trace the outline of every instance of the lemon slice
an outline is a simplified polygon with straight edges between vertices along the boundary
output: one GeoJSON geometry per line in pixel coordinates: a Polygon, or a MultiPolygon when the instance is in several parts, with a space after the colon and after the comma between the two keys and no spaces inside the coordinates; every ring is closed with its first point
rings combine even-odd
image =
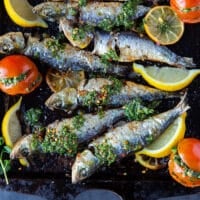
{"type": "Polygon", "coordinates": [[[142,151],[137,152],[137,154],[141,154],[156,158],[160,158],[168,156],[171,152],[171,149],[175,146],[176,146],[179,141],[184,138],[185,133],[186,129],[185,121],[186,117],[186,113],[184,113],[179,117],[167,128],[163,134],[158,137],[155,141],[146,147],[141,150],[142,151]]]}
{"type": "Polygon", "coordinates": [[[9,16],[12,20],[15,23],[20,26],[25,27],[34,27],[36,26],[46,28],[48,27],[47,23],[44,21],[37,15],[32,12],[32,7],[27,0],[4,0],[4,2],[5,8],[9,16]]]}
{"type": "Polygon", "coordinates": [[[163,158],[156,158],[144,155],[145,154],[140,154],[136,153],[135,156],[135,161],[137,162],[144,167],[152,170],[156,170],[161,169],[165,167],[166,167],[167,163],[167,161],[163,158]]]}
{"type": "Polygon", "coordinates": [[[133,66],[133,70],[138,73],[142,75],[143,78],[151,85],[159,89],[167,91],[175,91],[180,90],[188,86],[193,80],[196,76],[200,74],[200,69],[195,69],[189,70],[180,68],[168,67],[161,67],[151,66],[145,67],[142,65],[134,63],[133,66]]]}
{"type": "MultiPolygon", "coordinates": [[[[10,108],[9,109],[4,116],[2,122],[2,127],[1,125],[2,131],[2,135],[4,139],[6,145],[12,148],[16,142],[22,135],[21,126],[19,120],[17,116],[17,111],[19,111],[21,105],[22,97],[20,97],[20,99],[10,108]]],[[[28,161],[24,158],[19,160],[22,165],[24,166],[28,166],[28,161]]]]}
{"type": "Polygon", "coordinates": [[[52,68],[48,70],[46,76],[46,81],[49,87],[53,92],[57,92],[67,87],[72,88],[77,88],[77,87],[84,78],[85,80],[85,75],[84,71],[73,71],[61,72],[52,68]]]}
{"type": "Polygon", "coordinates": [[[144,28],[148,36],[154,41],[160,44],[165,45],[173,44],[177,42],[182,37],[184,30],[184,24],[179,18],[176,13],[172,10],[170,6],[156,6],[149,11],[144,18],[144,28]]]}

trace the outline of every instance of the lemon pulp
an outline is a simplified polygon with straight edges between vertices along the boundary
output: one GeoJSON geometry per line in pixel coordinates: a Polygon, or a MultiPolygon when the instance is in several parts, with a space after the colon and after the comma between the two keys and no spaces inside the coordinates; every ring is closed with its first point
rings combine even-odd
{"type": "Polygon", "coordinates": [[[172,10],[170,6],[157,6],[153,8],[147,13],[147,14],[144,19],[144,28],[148,36],[154,41],[160,44],[165,45],[173,44],[177,42],[182,37],[184,30],[184,24],[179,18],[176,13],[172,10]]]}
{"type": "Polygon", "coordinates": [[[191,70],[179,68],[169,67],[165,67],[149,66],[145,67],[142,65],[134,63],[133,66],[133,70],[138,73],[141,74],[144,79],[151,85],[159,89],[167,91],[175,91],[180,90],[188,86],[193,80],[196,76],[200,74],[200,69],[193,69],[191,70]]]}
{"type": "Polygon", "coordinates": [[[185,118],[186,120],[186,113],[184,113],[179,117],[167,128],[163,134],[158,137],[155,141],[146,147],[141,150],[142,151],[137,152],[137,154],[141,154],[156,158],[161,158],[167,156],[171,153],[171,149],[176,146],[179,141],[184,138],[185,133],[186,129],[185,118]]]}
{"type": "Polygon", "coordinates": [[[32,7],[27,0],[19,0],[21,1],[15,0],[4,0],[4,2],[5,8],[9,16],[13,22],[20,26],[25,27],[32,27],[37,26],[45,28],[49,27],[48,26],[45,21],[44,21],[37,15],[32,12],[32,7]]]}

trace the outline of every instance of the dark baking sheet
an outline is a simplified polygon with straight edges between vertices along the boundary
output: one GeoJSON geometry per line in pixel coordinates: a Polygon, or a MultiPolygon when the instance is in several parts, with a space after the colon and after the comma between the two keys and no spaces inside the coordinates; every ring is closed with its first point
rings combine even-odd
{"type": "MultiPolygon", "coordinates": [[[[119,163],[114,164],[111,168],[103,169],[82,183],[75,185],[71,185],[69,177],[65,176],[66,171],[64,168],[65,164],[61,158],[52,159],[48,157],[46,166],[42,165],[32,171],[25,169],[13,171],[8,174],[10,182],[10,185],[5,185],[4,180],[0,179],[0,188],[13,191],[35,194],[45,197],[49,200],[58,199],[68,199],[72,200],[77,194],[90,188],[101,188],[113,190],[122,196],[126,200],[141,200],[146,199],[151,200],[163,197],[191,194],[198,192],[200,192],[200,188],[191,189],[183,187],[172,180],[168,173],[167,168],[157,171],[147,171],[144,175],[142,167],[134,163],[133,159],[128,158],[119,163]]],[[[186,24],[184,34],[181,40],[177,44],[168,47],[181,56],[192,57],[197,65],[200,66],[200,24],[194,24],[192,25],[186,24]]],[[[199,121],[200,105],[200,77],[197,77],[188,88],[189,104],[192,108],[188,111],[186,136],[200,138],[200,125],[199,121]]],[[[29,95],[25,96],[23,102],[25,109],[32,106],[38,106],[44,109],[43,103],[50,93],[50,91],[44,82],[39,89],[29,95]],[[34,99],[36,100],[30,104],[30,99],[34,99]]],[[[31,29],[21,28],[12,23],[4,10],[2,0],[0,3],[0,34],[12,31],[35,32],[42,33],[44,29],[37,28],[31,29]]],[[[51,35],[56,35],[58,30],[54,24],[49,24],[50,28],[46,31],[51,35]]],[[[40,66],[40,70],[44,73],[48,66],[36,60],[34,61],[40,66]]],[[[0,92],[1,99],[5,101],[9,100],[11,104],[16,98],[9,98],[0,92]]],[[[46,111],[47,118],[51,115],[51,121],[57,118],[60,113],[56,113],[52,118],[52,112],[46,111]]],[[[41,1],[32,0],[30,1],[33,5],[41,1]]],[[[1,120],[4,113],[3,111],[0,114],[1,120]]],[[[1,106],[1,110],[5,110],[5,108],[1,106]]]]}

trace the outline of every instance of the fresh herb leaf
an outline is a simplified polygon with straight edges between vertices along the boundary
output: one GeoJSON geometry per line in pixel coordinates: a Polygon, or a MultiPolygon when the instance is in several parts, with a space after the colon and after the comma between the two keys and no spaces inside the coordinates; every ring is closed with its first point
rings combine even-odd
{"type": "Polygon", "coordinates": [[[82,114],[78,114],[80,115],[75,115],[77,116],[73,117],[72,122],[74,129],[80,130],[80,129],[83,125],[85,121],[84,116],[82,114]]]}
{"type": "Polygon", "coordinates": [[[155,112],[155,111],[150,104],[150,106],[145,106],[141,99],[134,99],[133,101],[126,105],[125,106],[124,108],[126,117],[129,118],[127,119],[131,121],[133,120],[137,120],[137,121],[146,119],[147,118],[150,116],[152,116],[155,112]]]}
{"type": "Polygon", "coordinates": [[[87,35],[88,34],[94,31],[94,27],[93,27],[89,25],[85,25],[83,26],[74,28],[72,31],[72,36],[73,40],[81,41],[85,39],[87,35]]]}
{"type": "Polygon", "coordinates": [[[7,185],[8,183],[9,185],[8,176],[7,178],[7,173],[11,168],[11,160],[7,159],[8,157],[9,159],[9,155],[11,151],[10,147],[6,146],[4,143],[4,141],[2,137],[0,137],[0,150],[1,148],[0,157],[0,175],[3,175],[5,179],[7,185]]]}
{"type": "Polygon", "coordinates": [[[87,2],[87,0],[79,0],[78,3],[79,6],[81,7],[86,6],[87,2]]]}
{"type": "Polygon", "coordinates": [[[64,51],[65,46],[62,44],[60,44],[59,40],[54,38],[53,39],[49,39],[45,41],[45,43],[46,47],[50,50],[53,56],[59,59],[60,57],[59,53],[65,52],[64,51]]]}
{"type": "Polygon", "coordinates": [[[112,50],[110,50],[106,53],[101,56],[101,61],[103,64],[110,65],[108,64],[112,61],[116,61],[119,60],[119,56],[117,55],[116,51],[111,49],[112,50]]]}
{"type": "Polygon", "coordinates": [[[115,163],[115,161],[117,157],[115,153],[114,148],[109,144],[107,140],[106,139],[103,143],[99,144],[96,146],[95,147],[95,155],[100,161],[100,163],[105,165],[110,166],[114,161],[115,163]]]}
{"type": "Polygon", "coordinates": [[[74,131],[67,126],[63,126],[61,130],[58,132],[57,132],[53,129],[48,129],[44,139],[41,144],[41,149],[42,147],[43,152],[48,153],[57,153],[62,155],[73,156],[77,153],[78,144],[78,140],[77,136],[74,131]]]}
{"type": "Polygon", "coordinates": [[[42,114],[42,110],[38,108],[30,108],[30,109],[26,111],[24,119],[25,119],[26,123],[30,125],[30,126],[34,126],[38,123],[40,118],[42,114]]]}

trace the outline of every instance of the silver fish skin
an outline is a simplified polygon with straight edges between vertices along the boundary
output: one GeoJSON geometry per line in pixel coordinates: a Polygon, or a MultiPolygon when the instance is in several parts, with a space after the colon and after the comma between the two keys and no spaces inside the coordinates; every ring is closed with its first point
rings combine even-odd
{"type": "Polygon", "coordinates": [[[37,14],[41,17],[47,21],[53,22],[58,21],[62,17],[64,17],[70,20],[76,20],[76,16],[79,11],[78,8],[78,2],[72,2],[68,3],[62,2],[42,2],[44,3],[37,4],[37,5],[33,7],[32,11],[37,14]]]}
{"type": "MultiPolygon", "coordinates": [[[[112,80],[104,78],[91,78],[93,79],[85,80],[81,81],[77,89],[71,88],[66,88],[58,92],[54,93],[46,100],[45,104],[50,110],[59,109],[63,110],[67,112],[71,112],[78,107],[84,107],[84,97],[88,95],[91,92],[97,92],[99,97],[103,96],[103,88],[114,83],[112,80]]],[[[136,98],[140,98],[147,101],[151,101],[161,99],[180,97],[180,93],[176,93],[168,92],[163,91],[146,86],[130,81],[124,81],[121,89],[119,92],[108,97],[108,100],[106,101],[106,105],[100,105],[103,106],[114,108],[122,106],[128,103],[132,100],[136,98]]],[[[98,102],[95,98],[95,102],[92,102],[93,106],[99,106],[98,102]]]]}
{"type": "Polygon", "coordinates": [[[102,166],[102,164],[97,156],[95,156],[95,151],[97,154],[98,148],[96,148],[106,142],[110,146],[111,146],[113,151],[116,156],[116,159],[119,160],[131,153],[138,151],[152,142],[165,131],[168,126],[173,123],[175,119],[181,115],[181,114],[189,109],[189,107],[183,99],[176,107],[163,113],[154,116],[147,119],[143,121],[134,121],[118,127],[106,133],[89,144],[89,149],[82,152],[78,154],[74,163],[72,167],[72,183],[76,183],[81,181],[87,178],[93,174],[96,170],[102,166]],[[89,150],[93,149],[94,151],[89,150]]]}
{"type": "MultiPolygon", "coordinates": [[[[96,26],[100,23],[105,19],[113,20],[122,12],[123,2],[88,2],[86,5],[79,8],[78,4],[78,0],[77,2],[70,2],[66,3],[58,2],[44,2],[39,4],[34,7],[33,8],[33,12],[37,14],[45,20],[53,22],[53,21],[57,21],[62,17],[66,17],[67,19],[71,19],[75,20],[76,14],[72,15],[73,13],[71,9],[73,9],[78,13],[79,17],[78,21],[81,23],[84,23],[96,26]]],[[[147,13],[150,8],[146,7],[142,5],[138,5],[135,12],[134,16],[132,16],[132,20],[136,19],[142,16],[147,13]]]]}
{"type": "MultiPolygon", "coordinates": [[[[122,108],[118,109],[114,109],[108,110],[104,112],[103,117],[98,114],[85,114],[81,116],[83,118],[84,122],[80,129],[76,129],[76,127],[74,127],[73,120],[75,118],[68,118],[60,120],[57,120],[53,122],[46,127],[46,133],[47,135],[50,130],[52,131],[52,129],[55,134],[59,134],[60,130],[62,130],[63,126],[66,126],[74,130],[74,132],[76,135],[78,144],[85,143],[83,142],[88,142],[92,139],[111,127],[120,120],[124,118],[125,116],[124,110],[122,108]]],[[[33,140],[34,135],[32,133],[21,138],[14,146],[10,155],[11,159],[26,157],[36,152],[42,152],[42,150],[38,145],[38,149],[33,148],[31,144],[33,140]]]]}
{"type": "Polygon", "coordinates": [[[40,41],[36,38],[33,38],[29,37],[29,39],[25,49],[23,50],[23,54],[37,58],[41,61],[48,64],[53,68],[63,71],[71,70],[76,71],[83,70],[89,72],[93,72],[113,74],[123,77],[129,74],[131,71],[130,67],[120,64],[116,64],[110,63],[108,68],[105,66],[100,57],[93,55],[91,52],[83,50],[73,47],[67,43],[58,45],[57,44],[56,40],[52,38],[46,38],[42,41],[40,41]]]}
{"type": "Polygon", "coordinates": [[[118,57],[118,61],[121,62],[133,62],[137,60],[143,60],[143,61],[147,60],[165,63],[172,66],[187,68],[194,67],[196,66],[193,62],[192,58],[181,57],[173,52],[168,48],[167,47],[155,44],[154,42],[148,39],[143,37],[139,37],[136,33],[132,32],[123,32],[112,34],[105,32],[97,32],[95,33],[94,42],[94,48],[93,53],[99,55],[103,55],[107,53],[111,50],[117,50],[118,57]]]}
{"type": "Polygon", "coordinates": [[[0,52],[2,54],[10,54],[14,52],[22,54],[38,59],[43,62],[56,69],[61,71],[65,71],[69,70],[78,71],[83,70],[89,72],[106,73],[116,75],[122,77],[129,75],[130,73],[134,74],[129,66],[116,63],[110,63],[108,67],[103,63],[100,57],[94,55],[90,52],[73,47],[67,43],[59,44],[57,40],[53,38],[46,38],[41,41],[39,37],[33,37],[29,35],[27,36],[21,33],[17,32],[13,32],[0,36],[0,45],[1,43],[0,52]]]}
{"type": "MultiPolygon", "coordinates": [[[[123,3],[119,2],[91,2],[84,6],[80,9],[80,14],[79,21],[93,26],[99,26],[106,18],[106,20],[110,20],[112,21],[116,19],[119,14],[123,11],[123,3]]],[[[146,7],[142,5],[138,5],[136,8],[136,10],[134,16],[132,16],[132,20],[138,19],[138,18],[143,16],[147,13],[150,8],[146,7]]]]}

